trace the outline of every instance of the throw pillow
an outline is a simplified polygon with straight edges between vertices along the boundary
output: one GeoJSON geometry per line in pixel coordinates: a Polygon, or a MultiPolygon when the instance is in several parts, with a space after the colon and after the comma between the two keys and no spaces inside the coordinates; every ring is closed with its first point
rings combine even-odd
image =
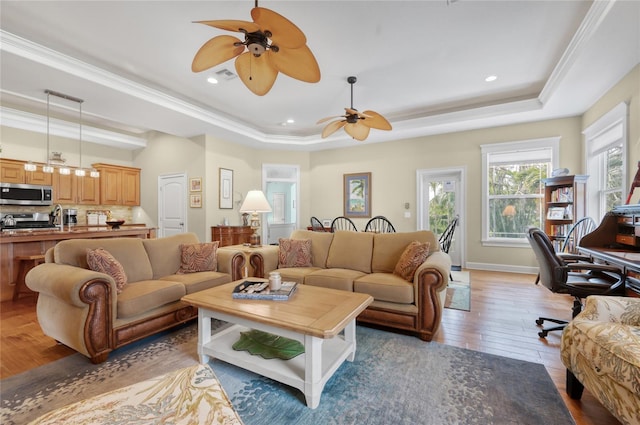
{"type": "Polygon", "coordinates": [[[209,243],[180,244],[181,258],[181,265],[177,273],[182,274],[207,271],[217,271],[217,252],[219,241],[209,243]]]}
{"type": "Polygon", "coordinates": [[[305,239],[303,240],[279,238],[279,268],[294,267],[312,267],[311,243],[311,239],[305,239]]]}
{"type": "Polygon", "coordinates": [[[87,249],[86,253],[88,266],[91,270],[107,274],[113,278],[116,284],[117,294],[121,293],[128,280],[122,264],[110,253],[106,250],[102,248],[97,248],[95,249],[87,249]]]}
{"type": "Polygon", "coordinates": [[[414,280],[413,279],[416,269],[425,261],[429,254],[430,244],[429,242],[421,243],[417,241],[412,241],[405,249],[394,269],[394,274],[397,275],[410,282],[414,280]]]}

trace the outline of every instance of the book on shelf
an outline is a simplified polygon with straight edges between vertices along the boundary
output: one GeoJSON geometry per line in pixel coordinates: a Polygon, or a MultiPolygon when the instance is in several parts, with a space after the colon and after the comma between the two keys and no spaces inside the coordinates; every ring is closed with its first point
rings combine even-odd
{"type": "Polygon", "coordinates": [[[271,290],[268,281],[257,281],[245,280],[234,288],[232,295],[233,298],[238,299],[248,299],[267,300],[286,301],[291,297],[297,288],[297,282],[291,282],[283,281],[280,288],[277,290],[271,290]]]}

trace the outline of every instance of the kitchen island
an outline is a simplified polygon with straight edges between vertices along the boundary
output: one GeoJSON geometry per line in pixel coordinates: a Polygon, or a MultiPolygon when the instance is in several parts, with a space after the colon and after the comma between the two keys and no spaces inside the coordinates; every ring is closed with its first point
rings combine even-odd
{"type": "Polygon", "coordinates": [[[114,229],[104,226],[97,226],[93,227],[81,226],[71,227],[65,226],[64,230],[56,229],[5,230],[0,233],[0,301],[12,300],[13,292],[13,284],[16,278],[17,271],[14,260],[15,256],[23,256],[43,254],[61,240],[88,238],[104,238],[125,237],[152,238],[156,237],[156,227],[129,225],[114,229]]]}

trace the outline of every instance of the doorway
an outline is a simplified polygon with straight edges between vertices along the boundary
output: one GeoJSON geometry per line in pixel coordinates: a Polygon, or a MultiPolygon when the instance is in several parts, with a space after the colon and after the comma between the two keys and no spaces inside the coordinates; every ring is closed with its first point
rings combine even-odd
{"type": "Polygon", "coordinates": [[[187,227],[187,209],[186,205],[187,193],[187,177],[185,173],[180,174],[160,175],[158,178],[158,237],[163,237],[185,232],[187,227]]]}
{"type": "Polygon", "coordinates": [[[418,204],[417,216],[419,230],[431,230],[439,238],[453,219],[457,216],[459,217],[458,225],[455,230],[449,252],[452,262],[452,269],[459,270],[464,267],[465,237],[466,238],[464,213],[465,209],[464,201],[466,197],[466,191],[465,168],[444,168],[440,169],[426,169],[417,171],[418,204]]]}
{"type": "Polygon", "coordinates": [[[264,215],[261,238],[268,244],[277,244],[280,238],[289,238],[292,232],[296,229],[299,222],[299,210],[298,206],[299,192],[299,181],[300,171],[299,166],[294,165],[272,164],[263,164],[262,168],[263,174],[263,190],[268,201],[272,208],[272,212],[264,215]]]}

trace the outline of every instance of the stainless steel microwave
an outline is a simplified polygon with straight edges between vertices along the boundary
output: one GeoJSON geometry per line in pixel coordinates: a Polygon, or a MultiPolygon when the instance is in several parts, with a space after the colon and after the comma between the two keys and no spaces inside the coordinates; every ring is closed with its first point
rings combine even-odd
{"type": "Polygon", "coordinates": [[[52,205],[52,186],[6,183],[0,183],[0,205],[20,205],[43,206],[47,206],[52,205]]]}

